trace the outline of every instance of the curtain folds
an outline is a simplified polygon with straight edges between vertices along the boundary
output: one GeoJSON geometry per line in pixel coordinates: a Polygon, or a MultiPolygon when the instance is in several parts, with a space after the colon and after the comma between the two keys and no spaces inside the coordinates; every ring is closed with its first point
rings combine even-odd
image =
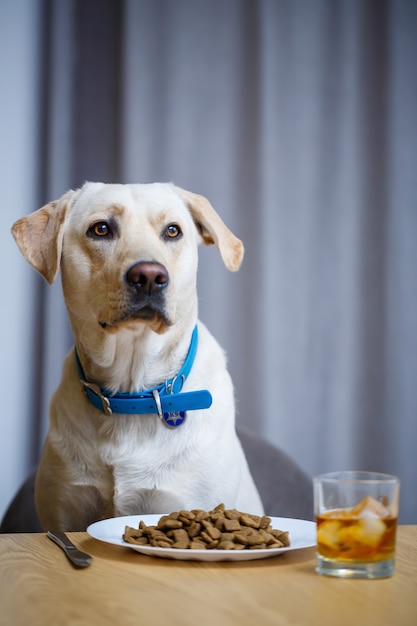
{"type": "MultiPolygon", "coordinates": [[[[239,421],[287,451],[312,476],[321,471],[341,469],[376,470],[398,474],[402,481],[401,521],[416,523],[417,435],[417,278],[417,146],[416,131],[417,91],[417,4],[409,0],[65,0],[44,2],[45,49],[43,194],[45,203],[87,180],[126,182],[170,181],[207,196],[232,230],[245,241],[246,256],[239,274],[228,274],[213,247],[201,249],[199,276],[200,316],[225,347],[235,384],[239,421]]],[[[44,327],[42,416],[59,378],[61,358],[72,343],[58,286],[42,288],[44,327]]]]}

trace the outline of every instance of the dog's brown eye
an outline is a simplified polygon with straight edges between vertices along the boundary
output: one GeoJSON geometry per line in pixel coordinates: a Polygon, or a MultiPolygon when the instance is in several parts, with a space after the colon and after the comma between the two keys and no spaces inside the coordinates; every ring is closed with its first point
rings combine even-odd
{"type": "Polygon", "coordinates": [[[111,229],[108,223],[106,222],[98,222],[94,224],[89,227],[88,232],[89,236],[102,237],[107,237],[112,234],[111,233],[111,229]]]}
{"type": "Polygon", "coordinates": [[[182,234],[181,228],[176,224],[171,224],[169,225],[168,225],[164,233],[166,238],[173,239],[180,237],[182,234]]]}

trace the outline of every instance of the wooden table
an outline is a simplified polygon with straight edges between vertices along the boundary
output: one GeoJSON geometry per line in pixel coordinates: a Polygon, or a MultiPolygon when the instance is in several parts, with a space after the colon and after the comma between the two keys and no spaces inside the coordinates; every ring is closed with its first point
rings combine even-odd
{"type": "Polygon", "coordinates": [[[270,625],[365,626],[417,626],[417,526],[400,526],[398,530],[396,568],[393,578],[376,580],[352,580],[323,577],[315,573],[315,553],[313,548],[290,552],[270,559],[244,562],[203,563],[168,560],[145,556],[126,548],[105,544],[91,538],[85,533],[68,533],[75,544],[95,557],[92,566],[82,570],[73,568],[62,551],[43,534],[0,535],[0,624],[7,626],[109,625],[180,626],[270,625]]]}

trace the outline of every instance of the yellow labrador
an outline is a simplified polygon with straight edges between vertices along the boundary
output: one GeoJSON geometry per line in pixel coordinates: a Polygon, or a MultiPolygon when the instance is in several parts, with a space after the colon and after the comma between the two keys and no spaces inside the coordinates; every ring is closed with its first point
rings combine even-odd
{"type": "Polygon", "coordinates": [[[66,357],[61,382],[51,402],[49,428],[36,481],[36,506],[43,527],[71,531],[82,530],[95,520],[130,514],[165,513],[182,508],[211,508],[220,503],[254,513],[262,513],[262,505],[235,430],[233,388],[222,349],[198,318],[196,282],[199,243],[215,244],[228,270],[237,271],[243,258],[243,247],[205,198],[166,183],[119,185],[87,182],[81,189],[67,192],[62,198],[17,221],[11,229],[23,255],[50,284],[61,269],[63,292],[75,339],[75,348],[66,357]]]}

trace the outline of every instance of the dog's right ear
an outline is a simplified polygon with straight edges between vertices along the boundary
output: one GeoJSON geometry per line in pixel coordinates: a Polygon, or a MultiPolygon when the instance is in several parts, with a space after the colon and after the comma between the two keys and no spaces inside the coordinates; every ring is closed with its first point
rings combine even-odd
{"type": "Polygon", "coordinates": [[[64,225],[66,214],[77,192],[70,190],[58,200],[49,203],[33,213],[16,221],[12,227],[12,233],[21,252],[25,258],[46,280],[50,285],[54,280],[59,270],[61,257],[64,225]]]}

